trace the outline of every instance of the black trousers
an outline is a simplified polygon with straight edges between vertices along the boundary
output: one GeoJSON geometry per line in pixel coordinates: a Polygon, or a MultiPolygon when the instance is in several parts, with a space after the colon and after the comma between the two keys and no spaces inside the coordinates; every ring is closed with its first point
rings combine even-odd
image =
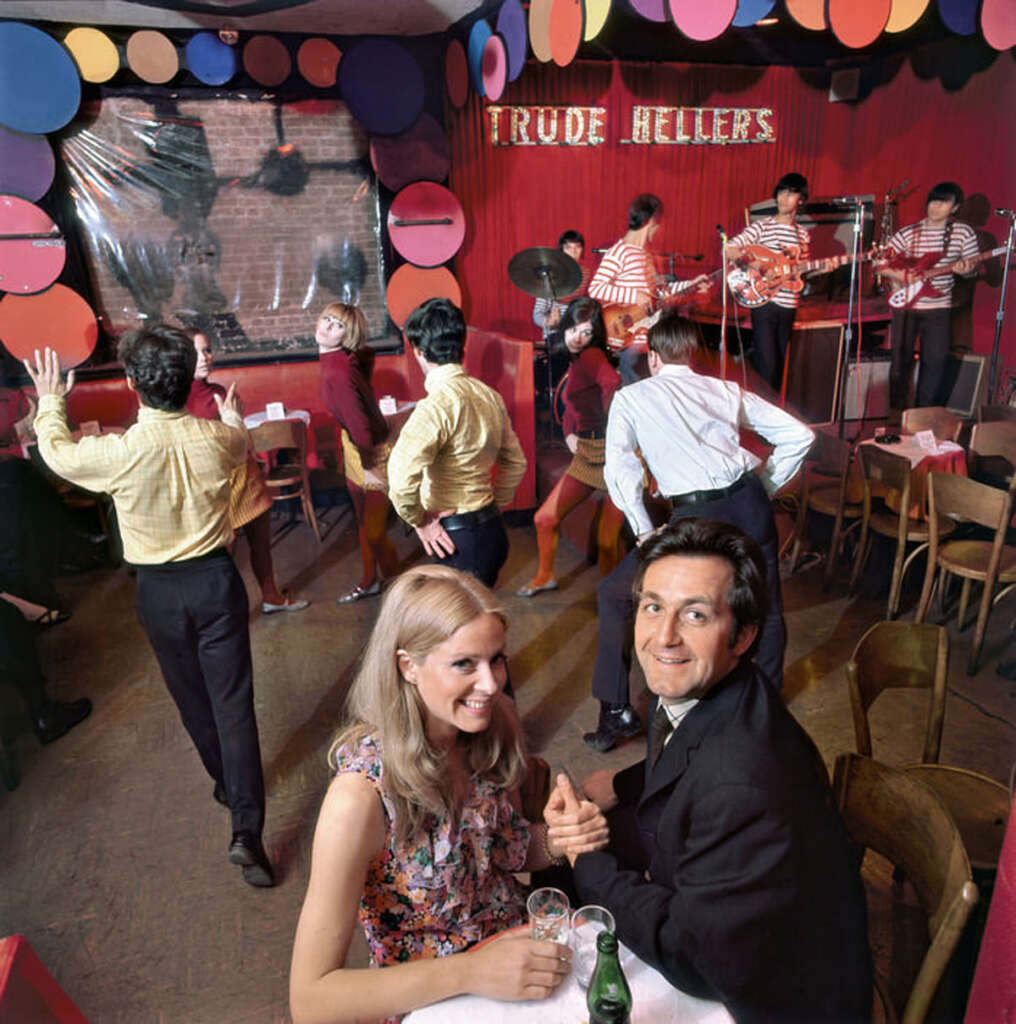
{"type": "Polygon", "coordinates": [[[916,343],[920,338],[920,357],[915,405],[920,407],[944,405],[949,395],[943,394],[950,341],[950,309],[920,310],[904,309],[894,311],[891,327],[890,404],[893,409],[903,410],[909,406],[909,389],[916,343]]]}
{"type": "Polygon", "coordinates": [[[136,602],[139,619],[151,643],[171,697],[210,777],[223,788],[230,806],[234,831],[245,830],[261,835],[265,814],[265,793],[254,703],[246,589],[229,554],[222,550],[197,559],[161,565],[138,567],[136,602]]]}
{"type": "MultiPolygon", "coordinates": [[[[0,599],[0,683],[7,682],[20,694],[33,716],[42,710],[45,700],[44,681],[36,645],[36,627],[27,621],[19,610],[7,600],[0,599]]],[[[3,694],[0,694],[0,731],[3,731],[3,694]]]]}
{"type": "Polygon", "coordinates": [[[797,309],[784,307],[769,302],[750,311],[753,333],[752,364],[759,376],[777,392],[781,390],[786,352],[797,309]]]}
{"type": "Polygon", "coordinates": [[[499,572],[507,560],[508,550],[508,539],[502,517],[498,515],[477,525],[454,529],[448,532],[456,548],[455,552],[447,557],[434,560],[439,564],[444,564],[471,574],[491,588],[495,585],[499,572]]]}
{"type": "MultiPolygon", "coordinates": [[[[672,515],[671,521],[694,516],[727,522],[739,528],[759,543],[765,557],[770,607],[759,636],[753,659],[769,682],[780,689],[783,681],[783,661],[786,637],[778,564],[778,538],[771,505],[763,487],[756,477],[752,477],[745,486],[729,496],[711,501],[680,506],[672,515]]],[[[637,548],[631,551],[612,573],[602,579],[597,587],[598,639],[591,694],[599,700],[614,703],[626,703],[629,698],[628,680],[631,663],[634,605],[632,589],[637,563],[637,548]]]]}

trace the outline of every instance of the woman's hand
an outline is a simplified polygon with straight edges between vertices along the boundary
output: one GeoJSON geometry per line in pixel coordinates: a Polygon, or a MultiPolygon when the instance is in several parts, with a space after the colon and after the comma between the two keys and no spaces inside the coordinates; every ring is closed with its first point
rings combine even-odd
{"type": "Polygon", "coordinates": [[[562,773],[557,776],[555,788],[552,792],[544,809],[544,818],[548,828],[548,847],[552,854],[564,854],[573,866],[579,854],[604,848],[609,840],[609,830],[606,819],[598,806],[588,799],[579,799],[566,775],[562,773]]]}
{"type": "Polygon", "coordinates": [[[570,969],[571,951],[568,946],[548,941],[533,940],[527,934],[509,931],[502,934],[478,948],[461,955],[470,961],[471,979],[468,990],[473,994],[504,1001],[516,1001],[548,998],[560,984],[570,969]]]}
{"type": "Polygon", "coordinates": [[[569,451],[573,454],[577,453],[578,442],[578,438],[576,434],[569,434],[564,438],[569,451]]]}

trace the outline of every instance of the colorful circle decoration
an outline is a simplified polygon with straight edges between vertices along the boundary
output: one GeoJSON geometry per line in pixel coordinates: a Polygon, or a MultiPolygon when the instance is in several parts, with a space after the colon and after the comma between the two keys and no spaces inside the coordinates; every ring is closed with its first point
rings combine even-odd
{"type": "Polygon", "coordinates": [[[986,41],[995,49],[1001,51],[1016,45],[1016,4],[1011,0],[984,0],[981,15],[981,28],[986,41]]]}
{"type": "Polygon", "coordinates": [[[394,193],[414,182],[423,180],[440,182],[447,178],[450,170],[450,154],[447,136],[443,129],[431,115],[423,113],[409,130],[397,136],[373,137],[370,142],[370,160],[378,178],[387,189],[394,193]]]}
{"type": "Polygon", "coordinates": [[[28,296],[6,295],[0,302],[0,341],[11,355],[20,360],[32,358],[36,349],[48,346],[57,352],[62,367],[69,368],[84,362],[94,350],[98,335],[98,327],[94,313],[85,300],[71,289],[61,284],[56,284],[42,293],[28,296]]]}
{"type": "Polygon", "coordinates": [[[39,292],[51,286],[63,270],[66,254],[65,241],[49,216],[29,201],[10,195],[0,195],[0,291],[19,294],[27,294],[39,292]]]}
{"type": "Polygon", "coordinates": [[[670,12],[679,30],[690,39],[698,41],[707,41],[717,38],[730,26],[737,8],[737,0],[711,0],[707,5],[695,0],[669,0],[670,12]]]}
{"type": "Polygon", "coordinates": [[[481,73],[483,82],[484,96],[489,100],[495,102],[500,99],[505,87],[507,79],[507,56],[504,45],[500,37],[492,34],[484,46],[481,64],[481,73]]]}
{"type": "Polygon", "coordinates": [[[767,16],[775,4],[775,0],[738,0],[737,10],[732,21],[733,27],[748,27],[767,16]]]}
{"type": "Polygon", "coordinates": [[[959,35],[971,35],[976,33],[978,9],[980,4],[979,0],[938,0],[938,6],[939,14],[944,25],[952,32],[959,35]]]}
{"type": "Polygon", "coordinates": [[[49,189],[53,181],[55,166],[54,154],[47,138],[43,135],[25,134],[9,130],[0,125],[0,193],[15,196],[32,201],[40,199],[49,189]]]}
{"type": "Polygon", "coordinates": [[[202,82],[209,85],[223,85],[235,75],[237,68],[237,60],[234,48],[220,40],[219,36],[211,32],[198,32],[186,44],[185,50],[188,67],[192,74],[202,82]]]}
{"type": "Polygon", "coordinates": [[[930,0],[893,0],[890,16],[884,30],[889,33],[896,33],[904,31],[913,26],[920,18],[928,7],[930,0]]]}
{"type": "Polygon", "coordinates": [[[389,281],[386,293],[386,299],[389,316],[401,331],[409,316],[419,305],[431,298],[446,298],[461,308],[462,304],[461,289],[456,279],[447,268],[441,267],[428,269],[404,264],[393,273],[389,281]]]}
{"type": "Polygon", "coordinates": [[[366,38],[352,46],[344,55],[339,67],[338,81],[342,97],[350,111],[368,134],[391,135],[400,133],[412,125],[423,109],[425,86],[423,74],[416,60],[403,46],[385,38],[366,38]]]}
{"type": "Polygon", "coordinates": [[[611,7],[611,0],[586,0],[585,7],[585,23],[583,39],[587,41],[595,38],[602,29],[605,23],[611,7]]]}
{"type": "Polygon", "coordinates": [[[335,84],[338,66],[343,53],[329,40],[319,37],[304,40],[297,53],[297,65],[302,76],[311,84],[320,88],[329,88],[335,84]]]}
{"type": "Polygon", "coordinates": [[[445,78],[446,90],[449,100],[455,108],[461,108],[465,103],[468,96],[469,82],[468,64],[464,48],[458,40],[453,39],[446,50],[445,59],[445,78]]]}
{"type": "Polygon", "coordinates": [[[89,27],[79,27],[72,30],[64,39],[64,45],[68,48],[77,64],[81,77],[86,81],[96,83],[104,83],[116,74],[120,66],[120,58],[116,46],[108,36],[100,30],[89,27]]]}
{"type": "Polygon", "coordinates": [[[497,34],[503,39],[507,57],[507,76],[509,81],[515,81],[521,73],[526,59],[528,38],[525,12],[519,0],[504,0],[499,10],[495,28],[497,34]]]}
{"type": "Polygon", "coordinates": [[[786,0],[786,8],[788,12],[802,27],[812,30],[822,30],[827,27],[825,11],[825,0],[786,0]]]}
{"type": "Polygon", "coordinates": [[[552,58],[555,64],[562,67],[567,66],[574,58],[582,38],[584,13],[582,0],[554,0],[549,21],[549,33],[552,58]]]}
{"type": "Polygon", "coordinates": [[[0,124],[17,131],[39,134],[57,131],[69,122],[80,105],[81,87],[78,70],[70,55],[58,41],[36,28],[16,22],[2,22],[0,26],[0,124]]]}
{"type": "Polygon", "coordinates": [[[632,6],[638,14],[647,19],[656,22],[663,22],[667,20],[666,4],[665,0],[630,0],[632,6]]]}
{"type": "Polygon", "coordinates": [[[484,48],[492,33],[488,23],[483,19],[479,19],[471,28],[467,46],[467,53],[470,81],[477,94],[481,96],[485,95],[483,79],[483,54],[484,48]]]}
{"type": "Polygon", "coordinates": [[[452,258],[463,243],[465,231],[465,220],[462,208],[456,196],[444,186],[428,181],[420,181],[407,186],[396,195],[390,208],[387,224],[390,239],[397,251],[410,262],[420,267],[436,267],[452,258]]]}
{"type": "Polygon", "coordinates": [[[893,0],[866,0],[863,4],[856,0],[828,0],[828,16],[830,27],[838,40],[845,46],[856,50],[870,45],[882,32],[888,20],[893,0]]]}
{"type": "Polygon", "coordinates": [[[246,44],[243,51],[243,66],[247,73],[255,82],[269,88],[273,88],[281,84],[289,77],[292,69],[292,63],[289,52],[281,41],[270,35],[258,35],[251,38],[246,44]]]}
{"type": "Polygon", "coordinates": [[[173,78],[179,70],[179,59],[176,49],[170,40],[162,33],[152,30],[141,30],[132,34],[127,42],[126,49],[127,62],[132,72],[144,81],[153,84],[163,84],[173,78]]]}
{"type": "Polygon", "coordinates": [[[530,0],[528,24],[530,44],[534,55],[543,63],[549,62],[552,58],[552,51],[550,41],[550,19],[554,0],[530,0]]]}

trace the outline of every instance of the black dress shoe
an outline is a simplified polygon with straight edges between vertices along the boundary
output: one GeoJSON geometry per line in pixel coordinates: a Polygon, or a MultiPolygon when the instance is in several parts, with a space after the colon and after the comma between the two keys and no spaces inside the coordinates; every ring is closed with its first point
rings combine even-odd
{"type": "Polygon", "coordinates": [[[628,704],[612,704],[602,701],[597,731],[583,734],[583,741],[596,752],[605,752],[613,748],[618,740],[637,735],[641,730],[641,721],[633,708],[628,704]]]}
{"type": "Polygon", "coordinates": [[[228,858],[231,863],[242,867],[244,880],[251,885],[259,887],[270,887],[275,884],[272,869],[260,838],[250,831],[234,832],[228,852],[228,858]]]}
{"type": "Polygon", "coordinates": [[[229,804],[224,787],[221,783],[216,782],[213,789],[213,799],[220,804],[229,808],[229,804]]]}
{"type": "Polygon", "coordinates": [[[15,751],[0,735],[0,775],[7,790],[12,791],[16,789],[20,782],[20,773],[15,751]]]}
{"type": "Polygon", "coordinates": [[[72,702],[56,701],[46,701],[38,713],[33,716],[33,727],[36,735],[42,744],[47,744],[61,737],[90,714],[93,706],[89,699],[83,698],[72,702]]]}
{"type": "Polygon", "coordinates": [[[999,662],[996,668],[996,674],[1005,679],[1012,681],[1016,681],[1016,656],[999,662]]]}

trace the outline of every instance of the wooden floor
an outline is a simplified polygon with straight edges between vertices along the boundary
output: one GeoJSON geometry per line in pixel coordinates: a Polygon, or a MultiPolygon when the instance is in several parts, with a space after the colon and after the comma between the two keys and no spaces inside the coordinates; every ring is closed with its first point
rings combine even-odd
{"type": "MultiPolygon", "coordinates": [[[[125,569],[97,571],[60,580],[74,618],[42,635],[41,652],[53,697],[91,696],[95,706],[91,718],[60,740],[42,749],[25,724],[17,743],[24,781],[15,793],[0,792],[0,934],[22,933],[92,1024],[269,1024],[287,1020],[287,977],[292,938],[307,878],[310,844],[317,808],[328,780],[324,755],[378,605],[376,599],[339,607],[333,598],[358,581],[358,553],[347,509],[332,509],[327,517],[332,526],[320,550],[301,524],[275,547],[279,581],[314,603],[303,614],[260,616],[243,541],[236,552],[251,593],[256,695],[268,795],[266,842],[280,881],[274,890],[252,890],[225,858],[230,835],[228,813],[211,799],[211,786],[171,704],[133,609],[134,580],[125,569]]],[[[553,763],[566,763],[579,778],[594,768],[624,766],[643,755],[642,737],[606,755],[593,754],[580,739],[595,723],[598,707],[588,694],[595,643],[595,571],[566,540],[557,555],[560,589],[528,601],[512,596],[536,568],[532,528],[511,529],[512,549],[498,589],[510,614],[509,650],[512,676],[530,744],[553,763]]],[[[846,599],[843,585],[824,595],[813,569],[784,582],[789,641],[785,690],[792,710],[817,741],[828,763],[854,744],[842,666],[860,634],[883,615],[884,603],[846,599]]],[[[992,671],[1015,608],[1010,602],[996,610],[980,675],[969,679],[964,672],[969,633],[954,637],[942,759],[1006,780],[1016,751],[1016,684],[999,679],[992,671]]],[[[890,763],[920,758],[924,712],[914,694],[884,696],[873,715],[875,753],[890,763]]],[[[414,539],[392,526],[403,557],[415,557],[414,539]]],[[[362,941],[353,955],[363,963],[362,941]]]]}

